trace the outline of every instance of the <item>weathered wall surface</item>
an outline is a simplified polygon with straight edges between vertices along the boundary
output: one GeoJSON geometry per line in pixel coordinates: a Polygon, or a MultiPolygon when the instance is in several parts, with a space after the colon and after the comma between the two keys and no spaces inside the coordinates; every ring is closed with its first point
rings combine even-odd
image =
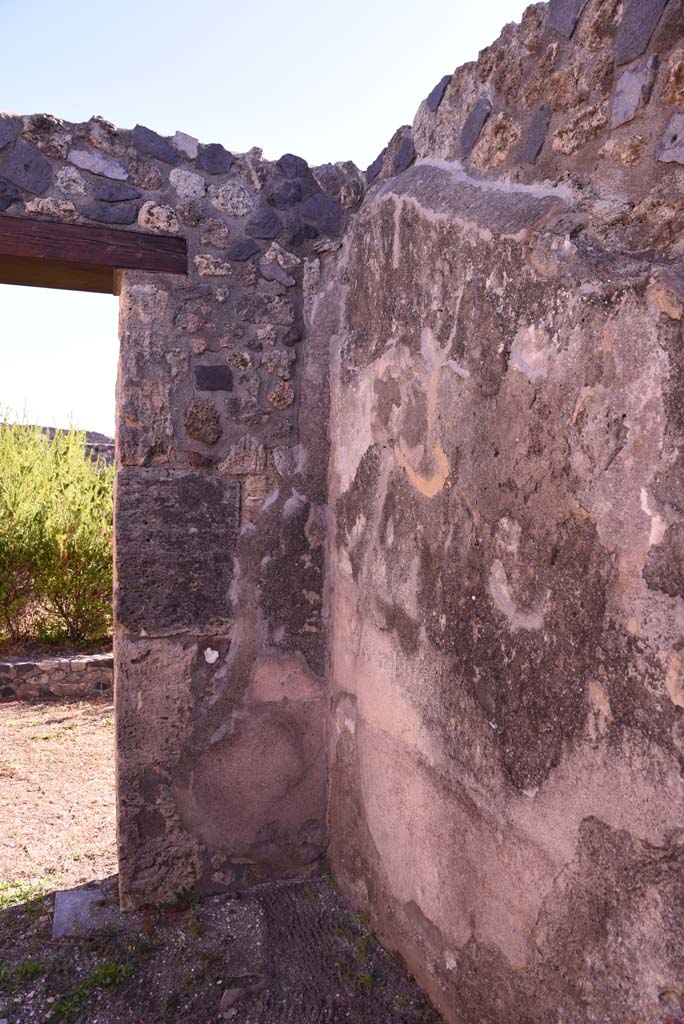
{"type": "Polygon", "coordinates": [[[113,693],[113,657],[111,653],[103,653],[49,658],[23,659],[10,659],[0,662],[0,701],[68,700],[89,699],[103,697],[111,698],[113,693]]]}
{"type": "Polygon", "coordinates": [[[207,891],[316,867],[326,851],[326,770],[331,864],[348,897],[368,909],[384,941],[399,948],[450,1021],[638,1024],[684,1020],[684,620],[683,362],[684,3],[680,0],[555,0],[534,6],[477,60],[443,79],[364,175],[347,164],[313,169],[291,155],[275,163],[139,128],[124,133],[99,120],[72,126],[45,116],[0,120],[0,203],[6,213],[185,235],[191,252],[189,278],[125,273],[122,284],[118,435],[116,660],[122,893],[126,905],[165,898],[196,881],[207,891]],[[332,456],[328,478],[325,426],[330,413],[332,456]],[[328,673],[327,620],[332,622],[332,668],[328,673]],[[331,342],[332,403],[326,385],[331,342]]]}
{"type": "Polygon", "coordinates": [[[121,894],[125,905],[168,899],[187,885],[215,891],[264,876],[314,870],[325,852],[325,678],[327,653],[323,615],[324,540],[327,450],[326,349],[303,343],[309,299],[321,261],[336,249],[349,212],[361,198],[361,181],[352,165],[311,168],[293,155],[268,164],[257,150],[239,156],[179,133],[169,140],[141,126],[124,132],[99,118],[73,125],[47,115],[0,118],[0,209],[6,216],[39,218],[183,236],[188,240],[189,276],[125,272],[121,285],[117,436],[115,642],[121,894]]]}
{"type": "Polygon", "coordinates": [[[376,180],[349,229],[340,263],[327,277],[316,309],[319,329],[333,336],[332,464],[331,468],[333,628],[330,812],[332,865],[347,894],[370,914],[384,941],[401,949],[450,1022],[669,1022],[684,1019],[684,647],[682,417],[682,152],[680,147],[683,5],[589,1],[535,6],[474,64],[445,80],[369,172],[376,180]]]}

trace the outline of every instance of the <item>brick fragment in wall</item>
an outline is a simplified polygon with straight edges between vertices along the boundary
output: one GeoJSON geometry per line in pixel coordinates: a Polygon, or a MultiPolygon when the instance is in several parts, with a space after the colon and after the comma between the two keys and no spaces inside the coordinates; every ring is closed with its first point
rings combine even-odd
{"type": "Polygon", "coordinates": [[[470,111],[461,130],[460,137],[461,150],[464,157],[468,157],[472,151],[492,111],[492,104],[487,98],[481,96],[477,100],[470,111]]]}
{"type": "Polygon", "coordinates": [[[198,390],[217,391],[232,391],[233,387],[233,377],[232,370],[227,365],[205,365],[195,367],[195,383],[198,390]]]}

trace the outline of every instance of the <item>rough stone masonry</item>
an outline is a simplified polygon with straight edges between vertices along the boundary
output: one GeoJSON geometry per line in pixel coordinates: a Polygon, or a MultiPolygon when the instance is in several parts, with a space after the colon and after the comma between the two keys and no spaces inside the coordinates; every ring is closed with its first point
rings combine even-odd
{"type": "Polygon", "coordinates": [[[400,951],[448,1021],[487,1024],[669,1024],[684,1020],[684,161],[684,0],[556,0],[533,6],[474,62],[444,77],[363,175],[349,163],[314,168],[290,154],[275,162],[141,129],[121,132],[99,119],[73,126],[49,117],[5,118],[0,125],[0,194],[7,213],[186,235],[192,273],[185,279],[125,272],[122,282],[116,513],[116,646],[121,894],[125,906],[166,898],[188,884],[217,892],[258,878],[317,870],[326,855],[347,898],[367,912],[384,943],[400,951]]]}

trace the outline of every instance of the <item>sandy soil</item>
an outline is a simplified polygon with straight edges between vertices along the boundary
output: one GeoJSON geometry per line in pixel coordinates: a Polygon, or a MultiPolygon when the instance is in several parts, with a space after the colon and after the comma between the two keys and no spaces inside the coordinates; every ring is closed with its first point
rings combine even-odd
{"type": "Polygon", "coordinates": [[[114,724],[112,702],[97,703],[0,704],[0,883],[49,877],[57,887],[66,888],[93,879],[103,878],[116,873],[114,767],[114,724]]]}

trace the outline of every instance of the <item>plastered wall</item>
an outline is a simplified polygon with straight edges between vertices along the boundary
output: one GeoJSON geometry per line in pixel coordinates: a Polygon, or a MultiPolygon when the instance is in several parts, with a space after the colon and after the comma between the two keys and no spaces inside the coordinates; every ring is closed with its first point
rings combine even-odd
{"type": "Polygon", "coordinates": [[[682,177],[682,5],[631,2],[537,4],[476,61],[444,79],[370,170],[371,186],[322,293],[318,315],[332,339],[331,463],[333,638],[330,779],[331,862],[346,895],[367,912],[385,943],[401,950],[449,1022],[670,1022],[684,1019],[684,729],[682,548],[682,177]]]}
{"type": "Polygon", "coordinates": [[[121,132],[100,119],[74,126],[43,115],[0,121],[0,198],[6,214],[186,235],[191,256],[188,278],[125,273],[122,287],[118,427],[116,651],[121,889],[125,906],[167,898],[190,884],[212,891],[319,869],[326,855],[349,901],[368,912],[381,939],[404,956],[448,1021],[638,1024],[684,1020],[684,785],[684,627],[682,445],[684,98],[684,4],[678,0],[555,0],[533,6],[474,62],[443,78],[363,175],[349,164],[310,169],[293,155],[275,162],[137,128],[121,132]]]}
{"type": "Polygon", "coordinates": [[[311,168],[293,154],[268,163],[257,150],[236,156],[217,144],[204,145],[181,133],[167,139],[142,126],[121,131],[100,118],[73,125],[48,115],[0,118],[0,211],[5,215],[182,236],[188,243],[188,276],[125,272],[121,279],[115,522],[115,646],[120,887],[124,907],[170,899],[187,886],[216,892],[266,877],[318,870],[326,847],[325,688],[327,653],[324,595],[327,441],[327,348],[302,340],[321,263],[335,253],[349,213],[361,197],[362,183],[353,165],[311,168]]]}

